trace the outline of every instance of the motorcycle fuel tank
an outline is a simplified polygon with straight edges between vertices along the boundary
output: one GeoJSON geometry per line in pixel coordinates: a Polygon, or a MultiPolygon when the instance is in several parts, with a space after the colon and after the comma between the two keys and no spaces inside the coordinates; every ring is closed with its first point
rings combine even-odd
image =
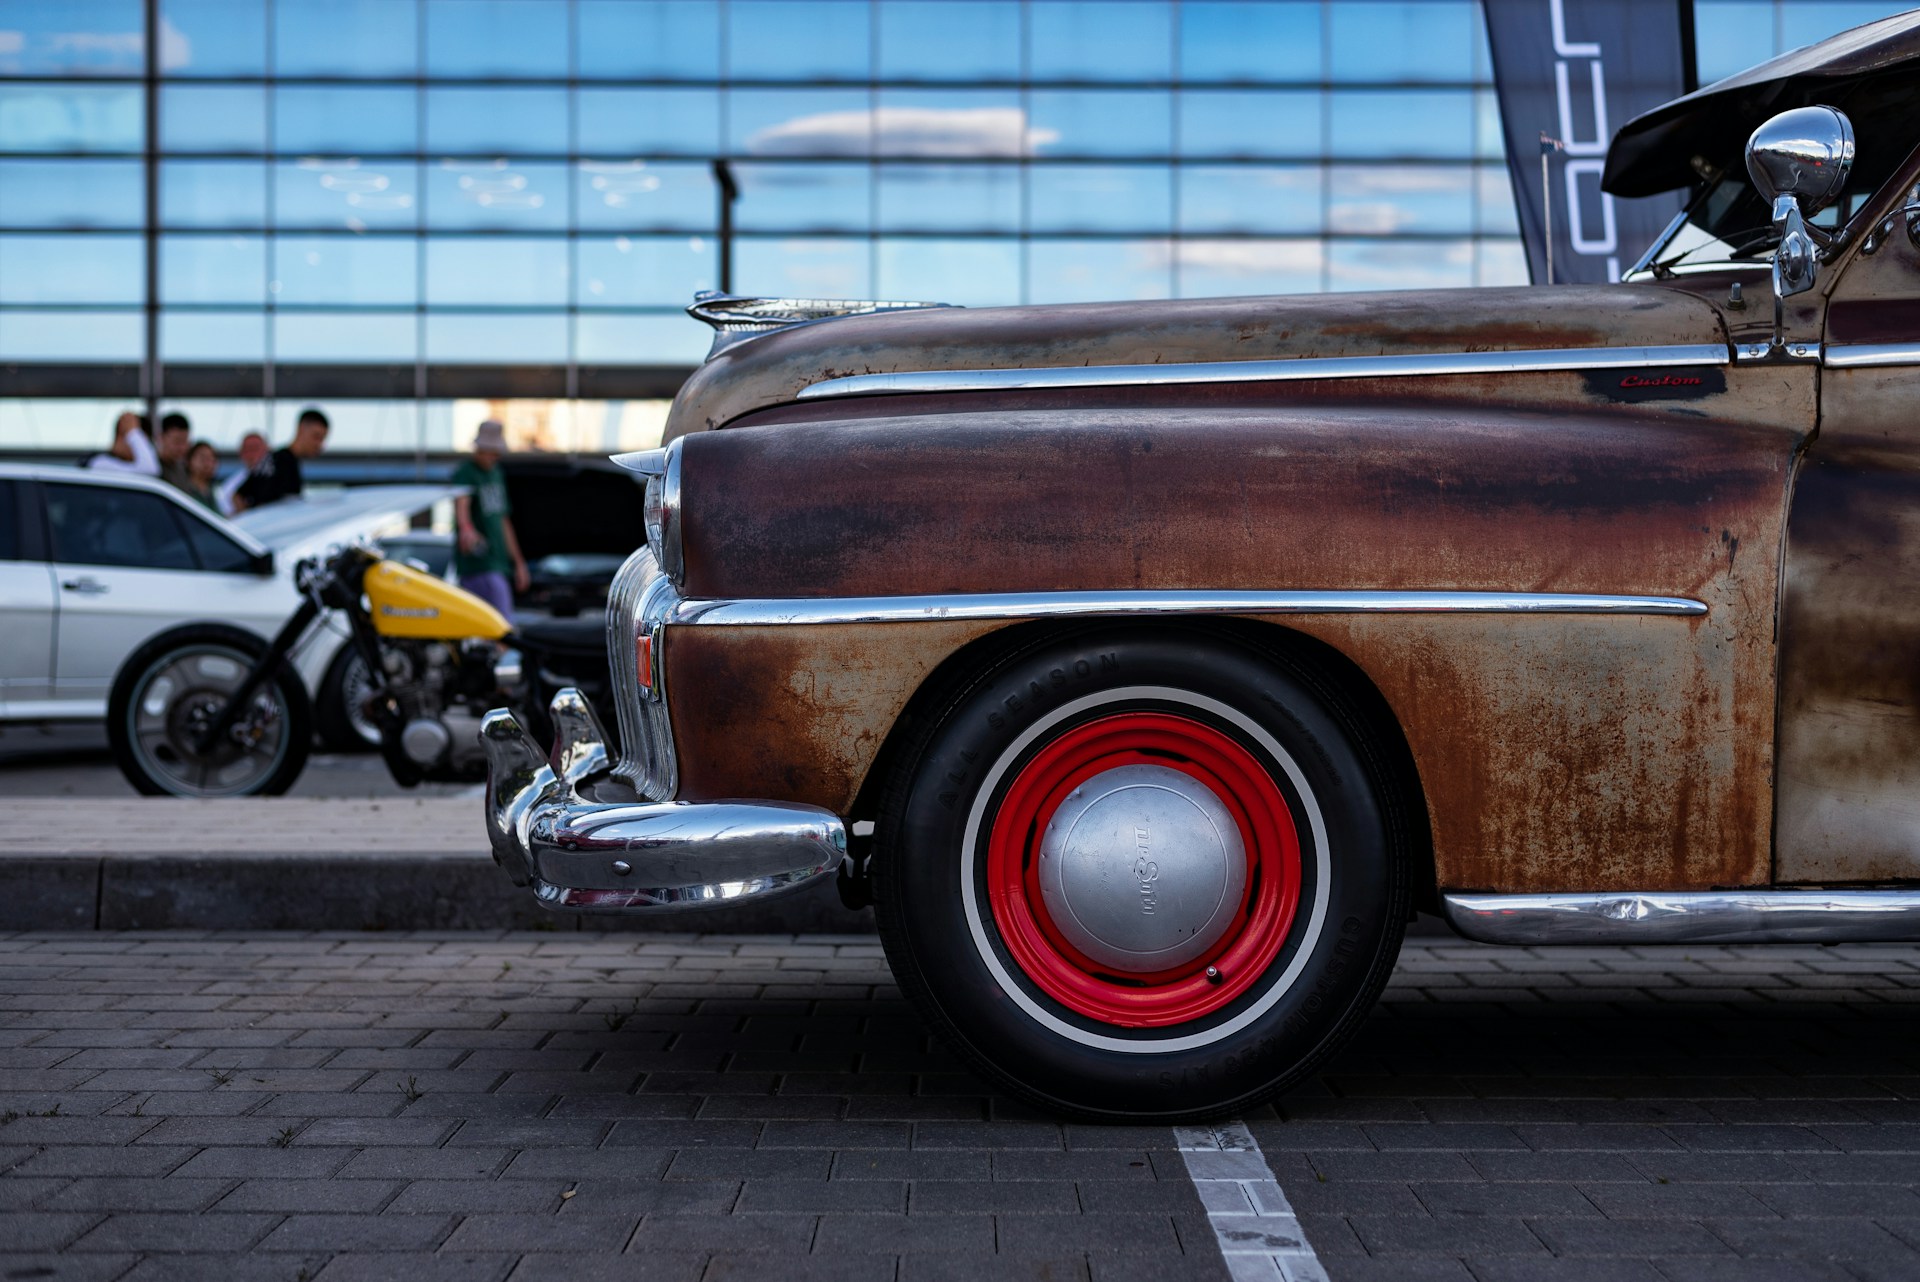
{"type": "Polygon", "coordinates": [[[384,636],[420,639],[502,639],[512,630],[509,621],[484,600],[443,580],[388,559],[368,569],[363,585],[375,631],[384,636]]]}

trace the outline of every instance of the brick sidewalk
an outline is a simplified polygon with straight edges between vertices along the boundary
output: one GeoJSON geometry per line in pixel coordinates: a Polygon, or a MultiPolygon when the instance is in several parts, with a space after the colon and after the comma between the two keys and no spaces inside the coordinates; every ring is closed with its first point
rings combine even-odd
{"type": "MultiPolygon", "coordinates": [[[[896,995],[872,940],[552,934],[87,934],[0,937],[0,1276],[26,1278],[433,1279],[651,1279],[1224,1278],[1203,1208],[1170,1129],[1063,1126],[990,1095],[934,1047],[896,995]]],[[[1307,1089],[1246,1121],[1333,1279],[1908,1279],[1920,1277],[1920,947],[1515,951],[1421,940],[1408,946],[1386,1003],[1355,1046],[1307,1089]]]]}

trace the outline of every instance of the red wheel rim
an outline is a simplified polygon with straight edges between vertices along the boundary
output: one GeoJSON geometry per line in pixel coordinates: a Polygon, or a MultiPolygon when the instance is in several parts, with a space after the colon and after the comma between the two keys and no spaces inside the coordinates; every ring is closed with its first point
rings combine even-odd
{"type": "Polygon", "coordinates": [[[1289,934],[1299,901],[1302,858],[1293,812],[1269,771],[1240,743],[1219,729],[1185,715],[1133,710],[1084,722],[1045,744],[1011,781],[994,815],[988,837],[985,875],[992,914],[1002,940],[1022,972],[1050,998],[1077,1014],[1122,1028],[1154,1028],[1197,1020],[1229,1007],[1267,972],[1289,934]],[[1174,768],[1212,791],[1234,816],[1248,863],[1242,899],[1228,929],[1206,954],[1170,971],[1119,976],[1076,951],[1055,925],[1038,883],[1038,843],[1064,799],[1080,784],[1110,769],[1137,764],[1174,768]]]}

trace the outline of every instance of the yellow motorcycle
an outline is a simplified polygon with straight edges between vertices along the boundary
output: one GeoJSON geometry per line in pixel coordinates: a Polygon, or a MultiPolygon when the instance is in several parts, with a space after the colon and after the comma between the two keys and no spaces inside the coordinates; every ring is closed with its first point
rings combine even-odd
{"type": "Polygon", "coordinates": [[[327,609],[341,611],[369,679],[354,710],[378,728],[383,758],[396,783],[410,787],[424,781],[464,781],[484,779],[485,761],[477,734],[488,709],[504,705],[539,724],[555,691],[577,685],[603,710],[610,679],[603,626],[595,619],[542,620],[516,628],[489,603],[441,579],[365,547],[352,546],[298,563],[294,575],[303,601],[270,642],[234,626],[204,625],[159,637],[125,663],[108,699],[108,736],[120,770],[143,795],[206,796],[279,795],[297,780],[312,749],[313,723],[309,697],[289,658],[327,609]]]}

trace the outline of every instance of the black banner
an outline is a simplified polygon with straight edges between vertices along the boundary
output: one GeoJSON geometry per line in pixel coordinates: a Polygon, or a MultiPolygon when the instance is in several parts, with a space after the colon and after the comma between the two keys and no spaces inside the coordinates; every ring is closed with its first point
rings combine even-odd
{"type": "Polygon", "coordinates": [[[1634,200],[1619,200],[1599,190],[1606,150],[1615,130],[1632,118],[1684,93],[1691,79],[1691,32],[1681,13],[1688,0],[1484,0],[1510,174],[1532,280],[1537,283],[1603,282],[1617,279],[1681,208],[1681,192],[1634,200]]]}

